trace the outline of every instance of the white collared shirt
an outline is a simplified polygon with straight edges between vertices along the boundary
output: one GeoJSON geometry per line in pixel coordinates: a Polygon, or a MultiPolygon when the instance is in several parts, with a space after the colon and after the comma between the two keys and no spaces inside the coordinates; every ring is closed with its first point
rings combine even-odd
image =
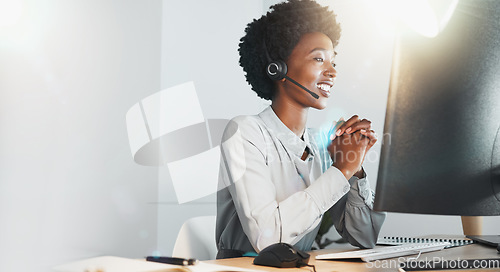
{"type": "Polygon", "coordinates": [[[363,247],[373,247],[385,217],[385,213],[379,213],[372,210],[374,196],[366,178],[360,179],[353,177],[348,182],[340,170],[331,166],[332,162],[323,141],[327,134],[315,134],[306,129],[302,140],[283,124],[270,106],[257,116],[240,116],[232,119],[225,130],[221,146],[222,157],[219,176],[219,190],[217,196],[217,215],[216,238],[219,249],[231,249],[257,252],[270,245],[279,241],[292,244],[302,250],[310,250],[324,214],[331,215],[338,232],[353,245],[363,247]],[[300,159],[307,146],[309,154],[305,160],[300,159]]]}

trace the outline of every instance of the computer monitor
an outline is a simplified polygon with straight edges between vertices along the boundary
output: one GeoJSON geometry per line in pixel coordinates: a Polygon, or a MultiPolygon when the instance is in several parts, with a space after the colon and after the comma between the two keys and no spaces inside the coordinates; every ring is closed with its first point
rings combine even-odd
{"type": "Polygon", "coordinates": [[[411,31],[402,32],[397,38],[392,70],[381,153],[374,208],[383,211],[408,213],[475,216],[500,215],[500,1],[492,0],[476,1],[461,0],[458,4],[447,26],[434,38],[425,37],[411,31]]]}

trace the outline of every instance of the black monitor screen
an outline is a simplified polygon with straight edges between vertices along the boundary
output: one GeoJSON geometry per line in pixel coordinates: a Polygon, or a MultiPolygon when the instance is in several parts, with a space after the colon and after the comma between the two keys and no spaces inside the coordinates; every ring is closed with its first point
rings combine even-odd
{"type": "Polygon", "coordinates": [[[406,31],[397,37],[393,63],[376,192],[375,209],[394,212],[454,215],[500,215],[500,1],[492,0],[461,0],[458,4],[446,27],[434,38],[424,37],[415,32],[406,31]]]}

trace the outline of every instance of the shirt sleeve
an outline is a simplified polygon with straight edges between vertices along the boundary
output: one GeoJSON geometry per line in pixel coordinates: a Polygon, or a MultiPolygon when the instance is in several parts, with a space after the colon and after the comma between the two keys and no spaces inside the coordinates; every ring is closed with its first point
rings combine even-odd
{"type": "Polygon", "coordinates": [[[380,212],[372,211],[375,193],[371,190],[367,177],[360,179],[354,176],[349,181],[351,188],[349,192],[328,211],[328,215],[332,217],[335,226],[340,235],[346,239],[351,244],[363,248],[372,248],[375,246],[378,236],[386,215],[384,212],[380,212]]]}
{"type": "Polygon", "coordinates": [[[242,122],[238,119],[233,119],[228,126],[224,134],[221,146],[222,154],[222,176],[224,186],[227,186],[231,195],[240,221],[243,229],[254,249],[258,252],[269,245],[281,241],[286,243],[295,244],[306,234],[316,227],[321,221],[322,215],[344,196],[349,191],[350,185],[341,172],[333,167],[325,172],[310,186],[304,190],[296,192],[280,202],[277,201],[276,193],[277,189],[272,181],[266,158],[266,140],[258,125],[248,121],[242,122]]]}

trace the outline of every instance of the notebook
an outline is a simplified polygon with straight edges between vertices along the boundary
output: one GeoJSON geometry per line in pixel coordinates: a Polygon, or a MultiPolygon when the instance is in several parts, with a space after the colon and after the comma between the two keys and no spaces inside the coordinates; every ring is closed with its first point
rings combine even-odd
{"type": "Polygon", "coordinates": [[[413,243],[428,243],[447,242],[451,244],[444,248],[450,248],[460,246],[468,245],[474,243],[474,241],[470,239],[464,238],[428,238],[406,237],[393,237],[385,236],[377,240],[377,245],[401,245],[413,243]]]}

